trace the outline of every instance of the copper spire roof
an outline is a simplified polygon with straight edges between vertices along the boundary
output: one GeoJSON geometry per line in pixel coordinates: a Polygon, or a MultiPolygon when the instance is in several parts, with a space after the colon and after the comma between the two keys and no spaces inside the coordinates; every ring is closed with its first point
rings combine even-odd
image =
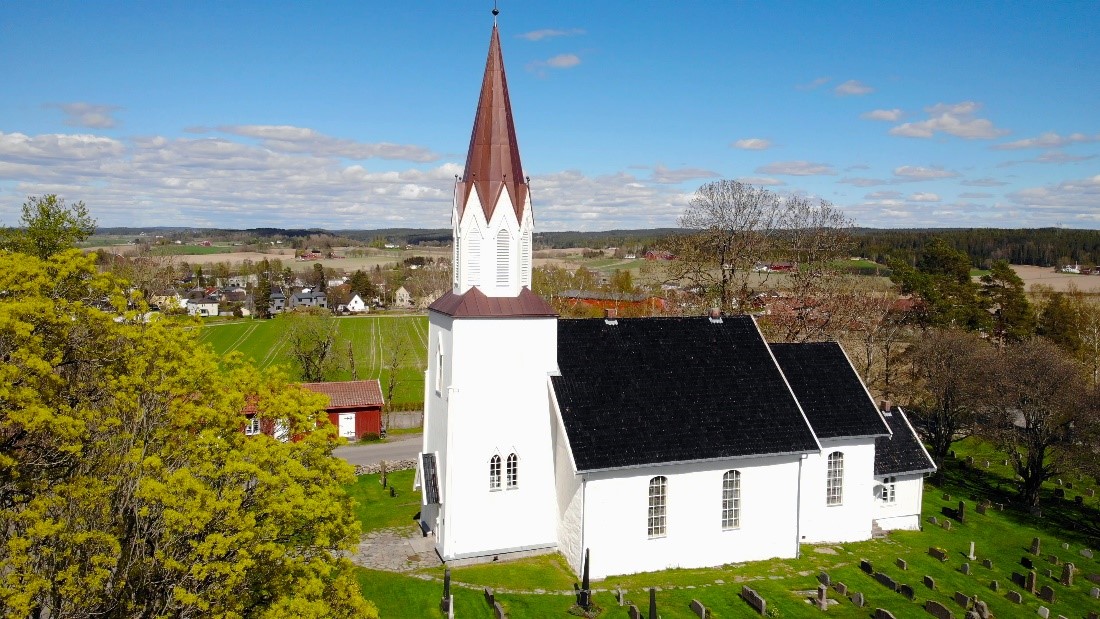
{"type": "Polygon", "coordinates": [[[506,190],[517,219],[521,221],[527,197],[527,184],[523,174],[505,74],[498,29],[494,23],[481,91],[474,122],[464,173],[458,184],[457,198],[461,217],[472,191],[476,190],[487,221],[491,219],[501,192],[506,190]]]}

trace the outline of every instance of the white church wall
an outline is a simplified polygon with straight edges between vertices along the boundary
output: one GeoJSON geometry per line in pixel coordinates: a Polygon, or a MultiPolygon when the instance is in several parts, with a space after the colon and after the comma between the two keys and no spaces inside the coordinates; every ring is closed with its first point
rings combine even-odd
{"type": "Polygon", "coordinates": [[[582,537],[583,529],[583,508],[584,494],[580,476],[576,474],[565,436],[565,431],[552,405],[551,408],[551,426],[553,430],[555,487],[557,503],[557,534],[558,548],[576,574],[581,572],[583,559],[582,537]]]}
{"type": "Polygon", "coordinates": [[[810,543],[833,542],[846,542],[870,539],[872,520],[877,509],[875,492],[876,484],[874,473],[874,438],[858,439],[819,439],[823,449],[820,454],[811,454],[805,460],[802,476],[801,533],[803,542],[810,543]],[[827,481],[828,456],[835,452],[843,453],[843,472],[842,499],[839,505],[829,505],[827,499],[827,481]]]}
{"type": "Polygon", "coordinates": [[[446,532],[441,551],[445,559],[469,557],[556,546],[556,515],[554,471],[546,375],[556,367],[556,320],[552,318],[519,318],[511,319],[462,319],[454,320],[448,418],[450,433],[447,460],[449,472],[442,516],[446,532]],[[511,453],[518,455],[518,485],[508,488],[506,462],[511,453]],[[501,488],[490,488],[490,459],[495,455],[501,457],[501,488]]]}
{"type": "MultiPolygon", "coordinates": [[[[916,530],[920,528],[923,493],[923,474],[894,476],[894,502],[883,500],[880,496],[876,506],[875,520],[880,527],[885,530],[916,530]]],[[[880,478],[876,482],[881,485],[884,479],[880,478]]]]}
{"type": "Polygon", "coordinates": [[[591,552],[591,576],[597,578],[677,567],[692,568],[777,557],[789,558],[797,555],[797,502],[798,456],[774,456],[701,463],[684,464],[585,474],[583,543],[591,552]],[[722,475],[729,470],[741,471],[741,508],[739,529],[722,530],[722,475]],[[667,477],[666,536],[650,539],[648,530],[649,482],[655,476],[667,477]]]}
{"type": "MultiPolygon", "coordinates": [[[[436,453],[439,490],[443,502],[448,494],[448,448],[447,433],[449,421],[447,391],[451,383],[450,368],[450,357],[453,351],[452,332],[453,317],[431,312],[429,316],[428,355],[425,374],[423,435],[421,453],[436,453]]],[[[425,507],[421,513],[421,519],[437,536],[437,543],[442,543],[444,534],[440,529],[438,516],[442,515],[436,507],[425,507]]]]}
{"type": "MultiPolygon", "coordinates": [[[[486,220],[477,191],[471,191],[468,203],[464,207],[462,219],[459,226],[458,257],[459,261],[457,294],[462,294],[475,285],[489,297],[500,296],[513,297],[518,295],[521,287],[530,283],[530,260],[523,260],[523,231],[531,231],[532,223],[529,207],[524,209],[523,221],[517,221],[508,193],[506,189],[500,194],[491,220],[486,220]],[[498,249],[498,236],[502,230],[507,234],[507,251],[503,259],[498,249]],[[502,266],[508,275],[502,280],[497,278],[502,266]],[[525,264],[528,268],[525,275],[520,267],[525,264]]],[[[458,216],[456,208],[451,216],[458,216]]]]}

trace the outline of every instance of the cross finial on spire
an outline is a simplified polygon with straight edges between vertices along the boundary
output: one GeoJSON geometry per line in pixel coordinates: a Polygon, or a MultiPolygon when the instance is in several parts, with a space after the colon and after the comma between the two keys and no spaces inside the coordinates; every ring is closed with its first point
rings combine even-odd
{"type": "Polygon", "coordinates": [[[496,18],[500,12],[497,4],[497,0],[494,0],[494,7],[492,11],[492,13],[494,17],[494,24],[496,20],[496,18]]]}

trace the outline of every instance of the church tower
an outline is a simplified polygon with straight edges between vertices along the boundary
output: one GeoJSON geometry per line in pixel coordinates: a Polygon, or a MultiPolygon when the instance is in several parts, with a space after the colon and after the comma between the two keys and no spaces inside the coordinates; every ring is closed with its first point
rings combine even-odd
{"type": "Polygon", "coordinates": [[[479,559],[550,550],[556,548],[556,504],[551,436],[549,376],[556,372],[557,316],[551,307],[531,291],[533,216],[527,179],[523,174],[497,25],[494,23],[463,176],[456,179],[452,216],[454,251],[453,289],[429,306],[428,362],[425,374],[425,411],[423,445],[416,477],[424,495],[420,521],[425,534],[434,535],[438,554],[447,562],[479,559]]]}

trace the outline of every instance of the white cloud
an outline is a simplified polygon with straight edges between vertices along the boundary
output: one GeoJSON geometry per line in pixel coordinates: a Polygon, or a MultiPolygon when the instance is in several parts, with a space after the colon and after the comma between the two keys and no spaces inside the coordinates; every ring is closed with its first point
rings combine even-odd
{"type": "Polygon", "coordinates": [[[873,200],[890,199],[896,199],[902,197],[902,193],[895,191],[879,191],[865,194],[865,199],[873,200]]]}
{"type": "Polygon", "coordinates": [[[1039,136],[991,146],[993,150],[1014,150],[1019,149],[1042,148],[1052,149],[1059,148],[1076,143],[1088,143],[1100,141],[1100,134],[1090,135],[1079,133],[1074,133],[1063,136],[1054,132],[1046,132],[1039,136]]]}
{"type": "MultiPolygon", "coordinates": [[[[438,160],[440,156],[425,147],[387,143],[366,143],[329,136],[308,128],[283,125],[228,125],[216,127],[216,131],[223,133],[260,140],[260,144],[266,148],[279,153],[294,153],[309,154],[321,157],[336,157],[357,160],[377,158],[382,159],[421,162],[430,162],[438,160]]],[[[209,132],[206,128],[190,128],[191,132],[196,133],[209,132]]]]}
{"type": "Polygon", "coordinates": [[[911,194],[907,199],[912,202],[938,202],[941,200],[940,196],[934,193],[925,192],[911,194]]]}
{"type": "Polygon", "coordinates": [[[751,150],[764,150],[769,149],[773,145],[770,140],[761,138],[744,138],[733,143],[732,146],[740,149],[751,150]]]}
{"type": "Polygon", "coordinates": [[[688,168],[670,169],[660,165],[654,167],[651,179],[654,182],[665,184],[674,184],[696,179],[720,177],[719,173],[709,170],[697,168],[688,168]]]}
{"type": "Polygon", "coordinates": [[[917,181],[932,180],[957,177],[961,175],[956,172],[937,167],[907,166],[901,166],[894,169],[894,175],[900,179],[908,181],[917,181]]]}
{"type": "Polygon", "coordinates": [[[971,101],[967,101],[956,104],[939,104],[925,108],[929,116],[928,120],[898,125],[889,130],[889,134],[906,137],[930,138],[939,132],[967,139],[991,139],[1006,134],[1007,130],[997,128],[987,119],[974,117],[975,113],[981,108],[981,104],[971,101]]]}
{"type": "Polygon", "coordinates": [[[572,54],[560,54],[548,59],[545,64],[550,67],[555,68],[570,68],[579,65],[581,61],[578,55],[572,54]]]}
{"type": "Polygon", "coordinates": [[[1007,198],[1014,203],[1027,207],[1059,211],[1067,215],[1088,215],[1090,219],[1100,217],[1100,174],[1094,176],[1076,180],[1069,180],[1041,187],[1027,188],[1008,194],[1007,198]]]}
{"type": "Polygon", "coordinates": [[[961,181],[960,184],[965,186],[988,187],[994,187],[1007,185],[1008,182],[995,179],[991,177],[985,177],[983,178],[961,181]]]}
{"type": "Polygon", "coordinates": [[[806,161],[786,161],[784,162],[776,162],[759,167],[755,171],[760,174],[773,175],[790,175],[801,176],[824,175],[834,175],[836,173],[831,165],[806,161]]]}
{"type": "Polygon", "coordinates": [[[113,128],[118,124],[113,114],[123,108],[117,106],[93,104],[82,102],[73,102],[60,104],[46,104],[46,107],[54,107],[60,109],[66,116],[64,123],[69,126],[88,128],[113,128]]]}
{"type": "Polygon", "coordinates": [[[896,108],[891,109],[878,109],[867,112],[861,115],[861,118],[869,120],[896,122],[903,116],[903,110],[896,108]]]}
{"type": "Polygon", "coordinates": [[[842,96],[859,96],[868,94],[874,91],[873,88],[857,80],[848,80],[837,86],[834,90],[835,94],[842,96]]]}
{"type": "Polygon", "coordinates": [[[801,90],[813,90],[818,88],[829,82],[831,78],[827,77],[819,77],[806,84],[800,84],[795,86],[796,89],[801,90]]]}
{"type": "Polygon", "coordinates": [[[518,38],[522,38],[531,41],[538,41],[552,38],[574,36],[586,34],[585,30],[576,28],[570,29],[542,29],[528,32],[517,35],[518,38]]]}
{"type": "Polygon", "coordinates": [[[786,184],[783,180],[770,177],[743,177],[736,179],[739,182],[746,184],[760,186],[782,186],[786,184]]]}
{"type": "Polygon", "coordinates": [[[994,194],[983,192],[965,192],[959,194],[959,198],[970,199],[983,199],[990,198],[994,197],[994,194]]]}

